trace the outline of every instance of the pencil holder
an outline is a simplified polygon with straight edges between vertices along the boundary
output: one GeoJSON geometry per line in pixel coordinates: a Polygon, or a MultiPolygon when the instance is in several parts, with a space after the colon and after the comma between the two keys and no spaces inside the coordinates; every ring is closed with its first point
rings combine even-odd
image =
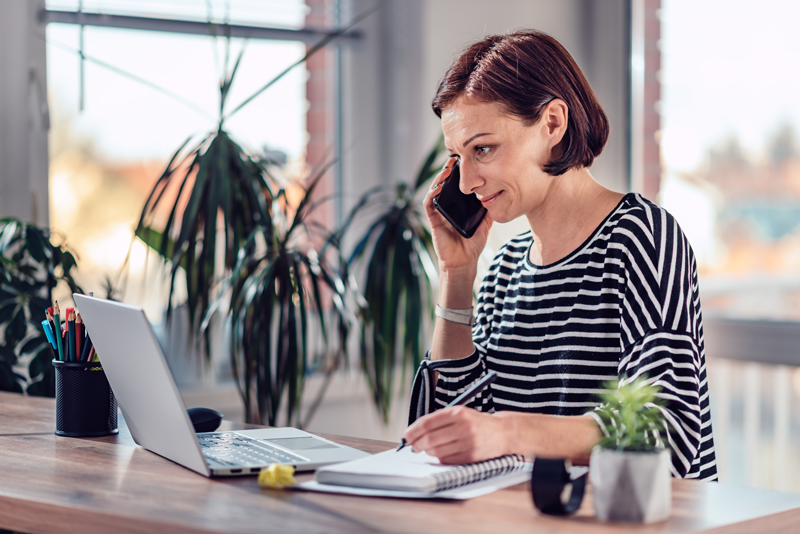
{"type": "Polygon", "coordinates": [[[76,437],[101,436],[118,433],[117,418],[117,402],[101,366],[99,362],[82,362],[78,363],[53,360],[56,380],[56,434],[61,436],[76,437]]]}

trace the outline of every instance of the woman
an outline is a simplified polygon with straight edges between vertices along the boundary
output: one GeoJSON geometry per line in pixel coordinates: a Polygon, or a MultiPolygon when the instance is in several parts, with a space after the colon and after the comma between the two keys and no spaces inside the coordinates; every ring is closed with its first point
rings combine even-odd
{"type": "Polygon", "coordinates": [[[404,436],[407,443],[448,463],[466,463],[513,453],[566,458],[585,463],[603,428],[593,412],[598,406],[596,394],[607,380],[630,381],[643,374],[660,387],[667,442],[672,451],[672,475],[711,480],[716,478],[695,259],[690,245],[671,215],[638,195],[616,193],[595,182],[588,169],[608,139],[608,121],[587,81],[567,51],[555,39],[534,30],[484,38],[461,53],[442,79],[433,102],[451,157],[424,200],[439,260],[440,286],[432,347],[415,380],[409,427],[404,436]],[[460,165],[460,189],[475,194],[489,212],[473,238],[464,240],[435,209],[432,202],[457,159],[460,165]],[[476,310],[472,311],[472,287],[491,224],[526,216],[532,230],[509,241],[496,256],[481,286],[476,310]],[[499,374],[497,381],[466,406],[439,410],[491,369],[499,374]]]}

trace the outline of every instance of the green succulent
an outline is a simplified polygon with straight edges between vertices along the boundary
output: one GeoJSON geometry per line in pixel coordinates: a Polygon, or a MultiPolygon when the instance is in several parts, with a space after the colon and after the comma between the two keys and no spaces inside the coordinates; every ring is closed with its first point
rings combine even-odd
{"type": "Polygon", "coordinates": [[[602,403],[601,408],[596,411],[604,425],[603,436],[598,442],[599,448],[624,451],[651,451],[665,448],[662,433],[665,429],[662,411],[663,401],[657,396],[661,388],[648,382],[644,376],[622,385],[617,381],[611,381],[604,384],[605,391],[598,395],[602,403]]]}

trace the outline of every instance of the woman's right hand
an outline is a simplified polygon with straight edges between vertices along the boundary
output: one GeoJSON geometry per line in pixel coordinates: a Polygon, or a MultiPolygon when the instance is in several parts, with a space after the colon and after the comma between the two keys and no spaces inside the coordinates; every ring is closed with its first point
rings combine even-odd
{"type": "Polygon", "coordinates": [[[454,271],[476,270],[478,259],[486,244],[491,226],[493,221],[487,213],[472,238],[466,239],[446,220],[433,204],[433,200],[441,191],[441,185],[447,180],[456,161],[456,157],[451,157],[441,172],[434,178],[432,186],[424,198],[423,203],[431,228],[434,247],[439,260],[440,270],[454,271]]]}

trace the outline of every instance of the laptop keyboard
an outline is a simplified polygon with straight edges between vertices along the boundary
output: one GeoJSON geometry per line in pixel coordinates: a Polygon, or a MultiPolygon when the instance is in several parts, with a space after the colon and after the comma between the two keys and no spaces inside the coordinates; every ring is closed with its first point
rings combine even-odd
{"type": "Polygon", "coordinates": [[[226,467],[262,467],[274,463],[294,464],[307,462],[306,459],[270,446],[269,444],[240,435],[229,433],[206,433],[197,435],[203,453],[207,460],[226,467]]]}

